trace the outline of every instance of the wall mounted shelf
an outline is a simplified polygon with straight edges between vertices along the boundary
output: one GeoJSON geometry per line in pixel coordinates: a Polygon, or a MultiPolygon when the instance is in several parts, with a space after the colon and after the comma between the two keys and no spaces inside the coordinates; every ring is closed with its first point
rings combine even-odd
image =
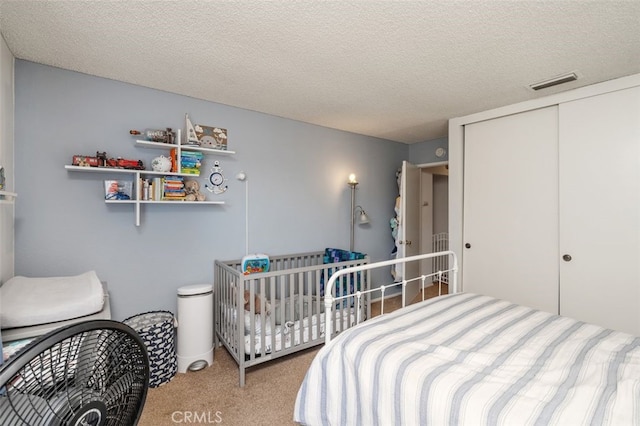
{"type": "MultiPolygon", "coordinates": [[[[135,214],[135,225],[140,226],[141,218],[141,205],[155,204],[172,205],[224,205],[225,201],[212,201],[156,200],[146,200],[140,199],[140,182],[143,176],[148,177],[179,176],[187,178],[196,178],[200,176],[189,173],[160,172],[149,170],[124,169],[108,167],[89,167],[69,165],[65,165],[65,169],[72,172],[77,172],[130,175],[133,182],[132,199],[128,200],[105,200],[105,204],[128,204],[134,206],[135,214]]],[[[181,143],[171,144],[141,140],[135,140],[136,147],[169,150],[176,149],[176,158],[180,158],[182,151],[191,151],[200,152],[206,155],[231,155],[236,153],[233,151],[216,149],[190,145],[185,145],[181,143]]],[[[181,131],[178,130],[177,140],[181,142],[181,131]]]]}
{"type": "Polygon", "coordinates": [[[178,144],[170,144],[159,142],[155,142],[143,140],[136,140],[136,146],[144,148],[163,149],[169,149],[174,148],[183,150],[188,151],[194,151],[201,152],[204,154],[229,155],[235,154],[235,151],[217,149],[201,147],[192,145],[178,144]]]}
{"type": "Polygon", "coordinates": [[[138,190],[138,183],[142,176],[170,176],[197,177],[191,174],[157,172],[153,171],[141,170],[121,169],[105,167],[87,167],[68,165],[64,166],[68,171],[79,172],[115,174],[125,174],[133,176],[133,199],[127,200],[105,200],[105,204],[129,204],[134,205],[135,215],[135,225],[140,227],[141,219],[141,204],[186,205],[224,205],[225,201],[188,201],[178,200],[174,201],[160,200],[142,200],[137,198],[138,190]]]}

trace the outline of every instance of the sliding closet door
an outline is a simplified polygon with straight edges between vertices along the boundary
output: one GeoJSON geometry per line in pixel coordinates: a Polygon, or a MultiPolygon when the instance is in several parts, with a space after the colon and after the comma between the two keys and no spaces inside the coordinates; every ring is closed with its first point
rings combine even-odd
{"type": "Polygon", "coordinates": [[[489,295],[554,313],[558,313],[558,120],[557,106],[553,106],[472,124],[465,127],[464,162],[463,286],[464,291],[489,295]]]}
{"type": "Polygon", "coordinates": [[[561,261],[560,276],[560,314],[607,327],[640,335],[640,87],[635,87],[575,101],[560,105],[560,249],[566,260],[561,261]]]}

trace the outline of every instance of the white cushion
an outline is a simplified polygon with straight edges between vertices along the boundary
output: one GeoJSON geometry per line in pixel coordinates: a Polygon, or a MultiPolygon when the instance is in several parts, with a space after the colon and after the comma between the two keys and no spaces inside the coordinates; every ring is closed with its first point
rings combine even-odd
{"type": "Polygon", "coordinates": [[[9,280],[0,287],[0,328],[23,327],[65,320],[89,315],[100,311],[104,304],[104,290],[94,270],[80,275],[67,277],[30,278],[29,277],[17,276],[9,280]]]}

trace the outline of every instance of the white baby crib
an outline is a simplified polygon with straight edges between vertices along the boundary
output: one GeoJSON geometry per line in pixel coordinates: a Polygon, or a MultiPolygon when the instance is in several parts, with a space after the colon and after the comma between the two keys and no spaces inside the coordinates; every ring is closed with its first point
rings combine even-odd
{"type": "MultiPolygon", "coordinates": [[[[324,287],[333,273],[339,270],[369,263],[369,257],[360,253],[350,252],[359,255],[352,260],[327,262],[328,253],[336,249],[327,249],[323,252],[301,253],[270,257],[269,272],[244,274],[241,260],[225,261],[215,260],[214,265],[214,303],[215,307],[214,332],[215,345],[222,344],[239,365],[239,383],[241,387],[245,385],[245,370],[253,366],[324,343],[325,318],[323,301],[324,287]],[[245,305],[245,291],[249,293],[245,305]]],[[[355,325],[358,311],[361,317],[366,317],[371,308],[368,296],[357,306],[345,303],[334,310],[332,330],[336,333],[355,325]]],[[[339,283],[339,294],[355,297],[356,292],[368,289],[370,280],[367,273],[350,276],[339,283]]]]}

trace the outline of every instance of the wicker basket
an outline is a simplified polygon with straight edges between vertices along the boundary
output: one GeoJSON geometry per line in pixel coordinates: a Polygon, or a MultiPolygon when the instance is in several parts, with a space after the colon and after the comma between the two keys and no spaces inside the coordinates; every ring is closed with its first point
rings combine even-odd
{"type": "Polygon", "coordinates": [[[171,380],[175,375],[177,371],[177,361],[175,343],[175,336],[174,317],[173,313],[166,311],[154,311],[140,314],[127,318],[123,322],[131,327],[140,335],[146,346],[150,363],[150,371],[149,386],[153,388],[161,385],[171,380]]]}

